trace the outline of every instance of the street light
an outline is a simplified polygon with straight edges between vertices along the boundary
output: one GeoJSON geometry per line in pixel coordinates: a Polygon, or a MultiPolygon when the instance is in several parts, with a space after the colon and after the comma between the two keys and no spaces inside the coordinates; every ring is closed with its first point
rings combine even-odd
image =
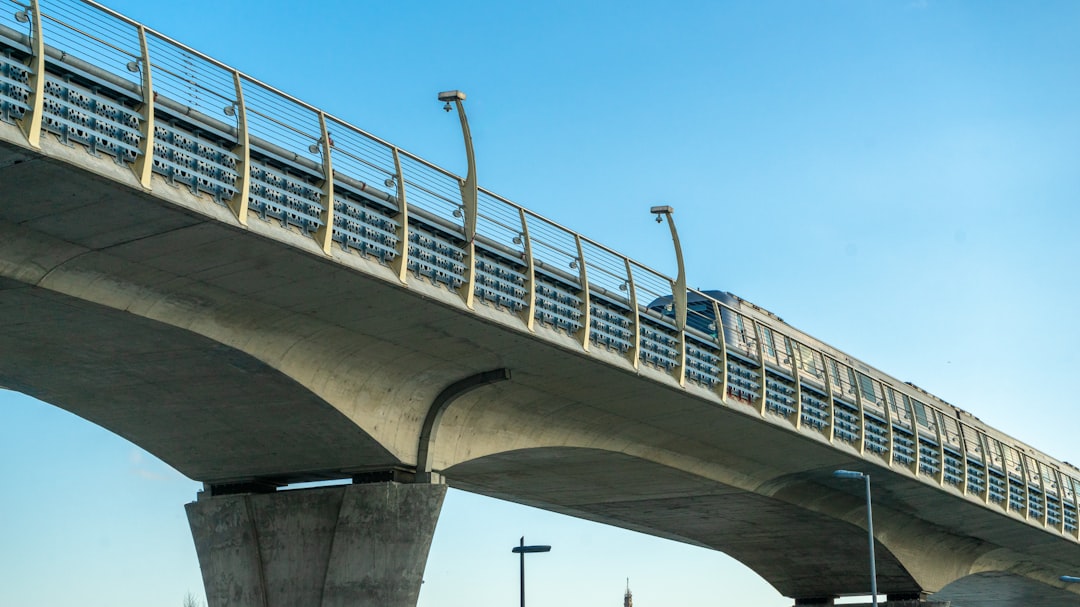
{"type": "Polygon", "coordinates": [[[1065,575],[1059,577],[1060,581],[1067,583],[1080,583],[1080,577],[1065,575]]]}
{"type": "Polygon", "coordinates": [[[511,552],[520,554],[520,606],[525,607],[525,554],[530,553],[535,553],[548,552],[552,549],[550,545],[536,545],[526,546],[524,543],[524,538],[522,535],[519,546],[513,547],[511,552]]]}
{"type": "Polygon", "coordinates": [[[862,472],[845,470],[837,470],[833,472],[833,477],[844,479],[861,479],[865,481],[866,506],[867,514],[867,524],[869,543],[869,555],[871,579],[871,589],[872,603],[873,607],[878,607],[877,594],[876,569],[874,546],[874,540],[871,499],[870,482],[870,475],[862,472]]]}
{"type": "Polygon", "coordinates": [[[472,139],[463,103],[466,97],[465,93],[458,90],[439,92],[438,100],[444,102],[444,110],[448,112],[451,110],[451,101],[456,107],[461,125],[465,148],[467,164],[467,175],[464,181],[459,182],[463,207],[465,226],[465,237],[467,243],[472,243],[475,237],[477,226],[478,192],[472,139]]]}
{"type": "Polygon", "coordinates": [[[665,217],[667,219],[676,255],[678,273],[673,287],[672,302],[675,316],[676,328],[680,331],[685,330],[687,315],[687,298],[686,275],[681,245],[672,216],[674,211],[671,206],[664,205],[651,207],[650,212],[656,215],[656,222],[661,223],[665,217]]]}

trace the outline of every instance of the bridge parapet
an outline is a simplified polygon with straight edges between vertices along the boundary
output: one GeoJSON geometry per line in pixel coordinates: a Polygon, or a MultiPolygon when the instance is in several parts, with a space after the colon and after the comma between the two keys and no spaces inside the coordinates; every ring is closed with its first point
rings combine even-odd
{"type": "Polygon", "coordinates": [[[21,132],[26,147],[39,148],[44,134],[130,169],[131,184],[149,190],[170,183],[185,187],[209,205],[230,211],[239,225],[264,220],[311,241],[327,256],[363,255],[386,281],[440,285],[459,296],[460,306],[517,320],[517,328],[568,348],[603,354],[606,360],[796,432],[1062,536],[1080,539],[1077,516],[1080,472],[1006,436],[915,387],[893,379],[791,327],[772,314],[735,297],[692,291],[687,329],[678,331],[663,299],[671,294],[674,280],[489,191],[480,189],[476,249],[466,246],[464,209],[459,196],[459,177],[293,97],[96,4],[74,0],[34,1],[28,10],[16,2],[0,18],[0,128],[21,132]]]}

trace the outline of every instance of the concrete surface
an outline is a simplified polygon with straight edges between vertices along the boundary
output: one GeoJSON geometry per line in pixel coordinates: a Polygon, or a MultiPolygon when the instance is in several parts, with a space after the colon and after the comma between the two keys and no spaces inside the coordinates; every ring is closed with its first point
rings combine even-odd
{"type": "MultiPolygon", "coordinates": [[[[872,472],[882,592],[942,591],[974,574],[1001,573],[1001,592],[1036,586],[1028,607],[1080,605],[1080,594],[1056,581],[1059,572],[1080,570],[1078,543],[880,460],[865,460],[850,447],[829,445],[823,438],[693,386],[682,388],[660,370],[632,368],[623,357],[595,348],[587,354],[571,338],[542,327],[531,333],[518,318],[482,304],[469,313],[457,295],[412,276],[404,286],[388,267],[354,253],[324,254],[309,237],[254,218],[243,228],[227,208],[156,178],[150,193],[138,186],[130,170],[45,137],[41,154],[25,150],[17,128],[0,125],[0,383],[92,420],[140,445],[192,478],[211,483],[345,478],[370,470],[415,466],[421,425],[435,396],[453,382],[489,369],[510,368],[513,379],[477,389],[454,402],[444,414],[432,452],[433,467],[452,486],[722,550],[750,565],[786,596],[811,597],[867,591],[861,486],[830,478],[835,468],[872,472]]],[[[992,597],[974,592],[958,606],[996,607],[992,597]]]]}
{"type": "Polygon", "coordinates": [[[414,607],[420,591],[425,563],[446,487],[438,485],[376,483],[266,493],[202,497],[186,507],[202,571],[209,607],[414,607]]]}

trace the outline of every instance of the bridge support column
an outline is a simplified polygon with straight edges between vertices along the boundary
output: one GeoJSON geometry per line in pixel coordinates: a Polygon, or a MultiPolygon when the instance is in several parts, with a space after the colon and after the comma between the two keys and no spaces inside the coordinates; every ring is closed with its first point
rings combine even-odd
{"type": "Polygon", "coordinates": [[[275,492],[212,496],[204,493],[186,508],[201,568],[209,607],[415,607],[434,530],[446,491],[445,485],[384,482],[275,492]]]}

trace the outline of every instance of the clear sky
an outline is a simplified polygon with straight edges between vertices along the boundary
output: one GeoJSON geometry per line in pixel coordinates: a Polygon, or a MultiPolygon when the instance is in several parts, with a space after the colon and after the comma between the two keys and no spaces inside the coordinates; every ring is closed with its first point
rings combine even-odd
{"type": "MultiPolygon", "coordinates": [[[[1059,459],[1080,462],[1075,423],[1080,263],[1080,2],[853,0],[665,3],[629,1],[281,2],[110,0],[108,6],[442,166],[465,173],[458,123],[434,98],[438,90],[465,90],[482,185],[672,276],[676,271],[667,232],[647,212],[654,203],[674,206],[692,287],[726,289],[777,313],[791,324],[897,377],[912,382],[1059,459]]],[[[0,605],[46,607],[179,607],[188,591],[202,597],[201,580],[183,509],[200,487],[130,443],[53,407],[20,395],[0,392],[0,605]]],[[[550,554],[529,557],[530,604],[581,607],[619,605],[629,576],[638,607],[791,605],[757,575],[722,554],[451,490],[436,532],[420,607],[497,607],[516,601],[517,563],[510,550],[519,537],[555,546],[550,554]]]]}

